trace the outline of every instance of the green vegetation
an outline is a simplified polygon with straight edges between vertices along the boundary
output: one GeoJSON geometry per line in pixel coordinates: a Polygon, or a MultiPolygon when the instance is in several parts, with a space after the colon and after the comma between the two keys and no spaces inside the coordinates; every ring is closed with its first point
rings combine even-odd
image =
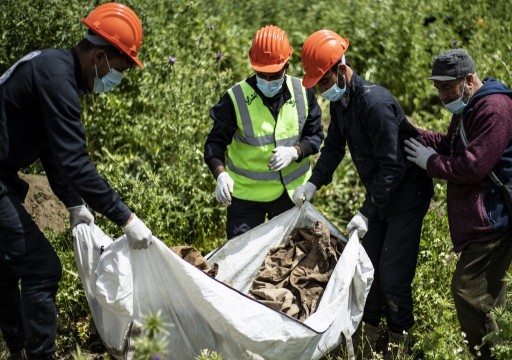
{"type": "MultiPolygon", "coordinates": [[[[300,54],[302,43],[310,33],[322,28],[334,30],[351,41],[347,56],[355,70],[365,78],[389,88],[416,124],[432,130],[445,130],[449,121],[449,114],[440,106],[435,89],[427,79],[433,56],[451,47],[465,47],[472,56],[482,77],[491,76],[512,86],[512,71],[509,63],[512,50],[512,14],[509,1],[463,0],[296,1],[274,0],[249,1],[207,0],[126,0],[141,17],[145,34],[140,56],[145,69],[134,71],[110,94],[84,96],[82,103],[90,153],[99,171],[119,192],[124,200],[153,231],[155,235],[170,245],[189,243],[206,253],[224,242],[225,209],[216,203],[214,193],[215,183],[202,159],[203,143],[210,128],[209,109],[227,88],[251,73],[247,54],[255,31],[264,25],[275,24],[286,30],[294,50],[289,73],[301,77],[300,54]]],[[[445,210],[445,184],[439,181],[436,185],[436,194],[425,223],[414,287],[416,324],[412,331],[414,356],[426,359],[469,359],[458,324],[449,288],[456,258],[451,249],[445,210]]],[[[0,74],[29,50],[48,47],[71,47],[81,39],[87,29],[80,20],[102,0],[1,0],[0,5],[0,74]]],[[[58,234],[47,232],[60,256],[65,271],[58,297],[59,321],[58,354],[63,356],[75,351],[75,358],[84,358],[84,353],[104,353],[101,342],[89,329],[90,314],[77,274],[72,251],[70,233],[58,234]],[[76,353],[76,344],[83,350],[76,353]]],[[[362,187],[348,157],[338,169],[333,183],[317,192],[313,204],[342,229],[362,201],[362,187]]],[[[495,335],[505,342],[494,351],[500,359],[512,359],[512,306],[509,301],[506,309],[495,312],[503,332],[495,335]]],[[[120,230],[104,218],[98,217],[97,224],[114,238],[121,235],[120,230]]],[[[220,355],[206,351],[200,359],[220,358],[220,355]]],[[[147,340],[149,354],[156,345],[147,340]]],[[[0,344],[0,358],[5,358],[5,349],[0,344]]],[[[27,171],[39,172],[41,167],[35,166],[27,171]]],[[[323,110],[328,105],[319,99],[323,110]]],[[[327,110],[323,118],[328,125],[327,110]]]]}

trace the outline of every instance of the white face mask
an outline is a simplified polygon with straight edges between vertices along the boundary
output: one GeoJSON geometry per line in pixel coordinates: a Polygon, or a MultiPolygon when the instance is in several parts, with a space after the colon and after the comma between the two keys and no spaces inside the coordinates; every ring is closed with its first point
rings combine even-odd
{"type": "Polygon", "coordinates": [[[120,84],[124,76],[122,73],[110,67],[107,56],[105,55],[109,69],[109,71],[106,75],[101,78],[98,77],[97,68],[96,63],[95,66],[96,76],[94,79],[93,91],[98,93],[107,92],[114,88],[116,86],[120,84]]]}
{"type": "Polygon", "coordinates": [[[342,89],[338,85],[338,71],[337,69],[336,77],[336,81],[328,90],[324,91],[321,95],[323,97],[327,100],[331,102],[334,102],[340,100],[343,96],[346,91],[346,80],[345,75],[343,76],[345,85],[342,89]]]}
{"type": "Polygon", "coordinates": [[[340,89],[336,82],[333,86],[320,95],[330,102],[334,102],[340,100],[343,96],[346,91],[346,86],[340,89]]]}
{"type": "Polygon", "coordinates": [[[259,89],[263,94],[265,96],[270,98],[276,95],[282,87],[284,82],[284,76],[280,79],[268,81],[257,76],[256,75],[257,85],[259,89]]]}
{"type": "Polygon", "coordinates": [[[465,88],[465,80],[464,78],[463,88],[461,96],[457,99],[447,104],[444,104],[445,108],[449,111],[454,114],[458,114],[462,113],[467,104],[463,101],[463,97],[465,88]]]}

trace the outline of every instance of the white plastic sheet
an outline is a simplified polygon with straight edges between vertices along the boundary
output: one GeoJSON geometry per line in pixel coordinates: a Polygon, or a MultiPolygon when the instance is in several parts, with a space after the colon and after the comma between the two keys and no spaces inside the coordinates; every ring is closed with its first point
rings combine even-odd
{"type": "Polygon", "coordinates": [[[345,335],[350,345],[350,338],[361,320],[365,301],[373,279],[373,266],[356,236],[348,240],[307,201],[303,206],[294,208],[246,233],[227,242],[207,256],[209,264],[217,263],[220,269],[215,279],[181,259],[156,237],[148,250],[131,250],[124,236],[112,242],[97,226],[78,225],[73,231],[76,261],[95,324],[104,343],[112,354],[118,358],[131,358],[129,335],[133,324],[143,323],[145,316],[159,311],[169,325],[169,358],[178,360],[195,359],[203,349],[218,351],[226,360],[261,359],[318,359],[337,346],[345,335]],[[328,283],[316,312],[302,322],[264,305],[246,295],[269,249],[284,242],[294,228],[314,225],[319,219],[327,224],[332,235],[347,243],[328,283]]]}

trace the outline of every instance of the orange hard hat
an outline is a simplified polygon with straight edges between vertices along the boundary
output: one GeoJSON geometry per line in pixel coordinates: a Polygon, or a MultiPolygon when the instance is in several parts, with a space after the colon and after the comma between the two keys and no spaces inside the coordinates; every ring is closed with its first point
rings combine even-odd
{"type": "Polygon", "coordinates": [[[250,62],[254,70],[268,73],[272,73],[280,71],[290,58],[292,53],[292,47],[291,47],[287,37],[285,31],[274,25],[268,25],[258,30],[253,40],[249,53],[250,62]]]}
{"type": "Polygon", "coordinates": [[[82,19],[85,25],[91,29],[96,34],[120,50],[133,60],[138,66],[142,68],[142,62],[138,59],[137,54],[142,44],[143,31],[141,21],[132,9],[127,6],[118,3],[110,2],[98,6],[94,9],[91,12],[87,17],[82,19]]]}
{"type": "Polygon", "coordinates": [[[309,36],[304,43],[301,53],[301,60],[305,73],[302,83],[305,88],[312,88],[336,62],[338,62],[348,49],[349,43],[348,39],[343,38],[334,32],[329,30],[319,30],[309,36]]]}

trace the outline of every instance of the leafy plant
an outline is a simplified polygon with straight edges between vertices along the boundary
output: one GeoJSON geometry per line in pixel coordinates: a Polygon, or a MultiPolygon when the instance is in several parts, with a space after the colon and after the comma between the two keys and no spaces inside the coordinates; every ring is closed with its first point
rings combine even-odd
{"type": "Polygon", "coordinates": [[[148,314],[144,321],[143,336],[136,339],[135,344],[136,353],[135,354],[135,360],[145,360],[149,359],[154,360],[162,360],[167,358],[168,354],[168,342],[166,338],[168,335],[166,328],[170,325],[164,322],[160,311],[155,314],[148,314]]]}
{"type": "Polygon", "coordinates": [[[202,349],[200,356],[196,357],[195,360],[223,360],[223,356],[222,355],[210,350],[206,349],[204,349],[203,351],[202,349]]]}

